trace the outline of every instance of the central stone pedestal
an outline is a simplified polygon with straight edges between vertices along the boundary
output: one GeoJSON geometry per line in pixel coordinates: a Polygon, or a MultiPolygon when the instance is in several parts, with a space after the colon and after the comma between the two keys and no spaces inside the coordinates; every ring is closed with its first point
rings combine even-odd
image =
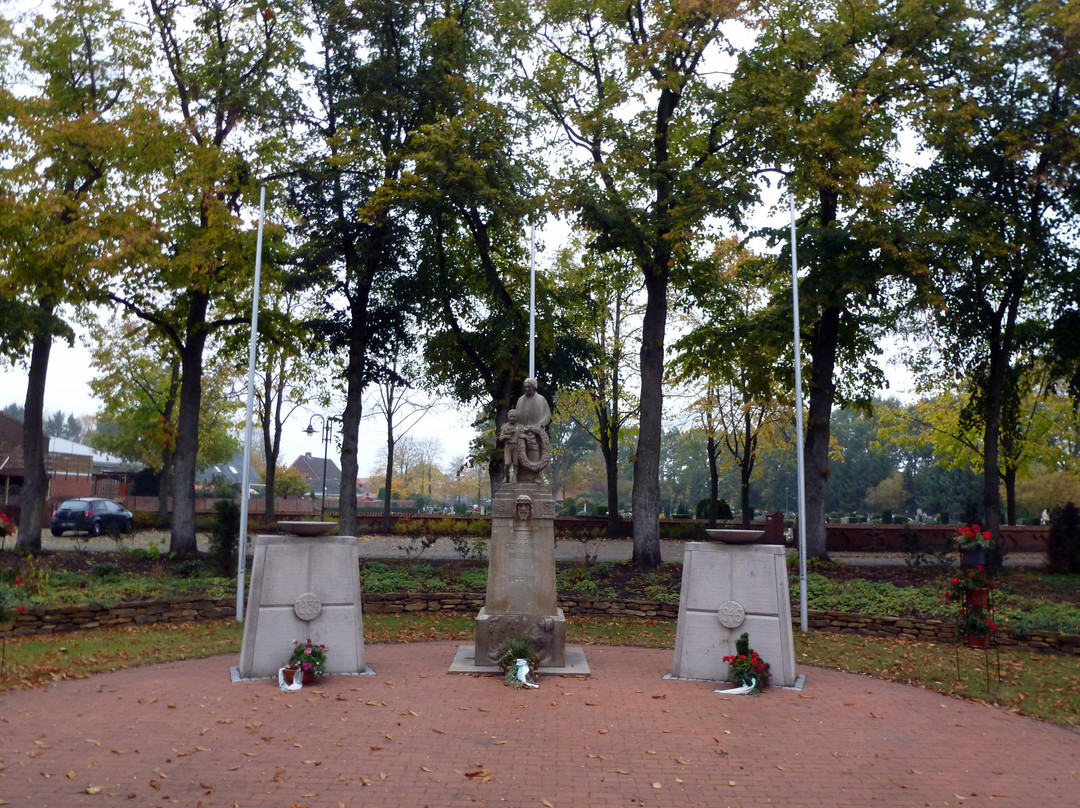
{"type": "Polygon", "coordinates": [[[564,667],[566,663],[565,648],[565,617],[557,602],[554,551],[554,526],[555,504],[552,495],[539,483],[506,483],[494,497],[492,505],[492,534],[489,546],[489,566],[485,605],[477,616],[474,660],[477,667],[494,664],[508,641],[517,636],[529,636],[541,654],[541,667],[564,667]]]}

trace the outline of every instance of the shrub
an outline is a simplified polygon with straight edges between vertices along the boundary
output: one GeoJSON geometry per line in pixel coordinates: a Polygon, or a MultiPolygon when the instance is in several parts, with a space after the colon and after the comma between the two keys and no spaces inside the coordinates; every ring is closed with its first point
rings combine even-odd
{"type": "Polygon", "coordinates": [[[227,577],[235,574],[239,551],[240,508],[237,502],[231,499],[219,499],[214,504],[215,515],[210,530],[210,556],[221,575],[227,577]]]}
{"type": "Polygon", "coordinates": [[[118,578],[121,574],[121,568],[115,561],[107,561],[95,563],[89,568],[89,575],[94,578],[101,579],[113,579],[118,578]]]}
{"type": "Polygon", "coordinates": [[[1080,573],[1080,511],[1074,503],[1070,502],[1064,506],[1054,509],[1051,515],[1051,525],[1049,533],[1047,551],[1047,564],[1050,572],[1059,573],[1080,573]]]}
{"type": "Polygon", "coordinates": [[[472,592],[482,592],[486,590],[487,580],[487,569],[468,569],[459,573],[458,577],[458,581],[465,591],[472,592]]]}
{"type": "Polygon", "coordinates": [[[186,579],[197,577],[202,573],[202,562],[196,559],[190,559],[178,563],[174,569],[175,576],[186,579]]]}

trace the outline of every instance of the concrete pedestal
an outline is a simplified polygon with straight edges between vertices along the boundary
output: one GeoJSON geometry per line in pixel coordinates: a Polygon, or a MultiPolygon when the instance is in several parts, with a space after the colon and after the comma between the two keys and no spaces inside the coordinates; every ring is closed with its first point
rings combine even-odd
{"type": "Polygon", "coordinates": [[[728,665],[721,658],[735,653],[735,642],[744,631],[748,633],[751,648],[769,665],[773,685],[792,687],[796,682],[792,628],[785,548],[778,545],[738,545],[689,542],[685,549],[677,633],[672,678],[727,681],[728,665]]]}
{"type": "Polygon", "coordinates": [[[364,653],[361,594],[359,579],[359,550],[356,538],[344,536],[297,537],[292,536],[256,536],[251,586],[246,612],[239,671],[242,679],[272,677],[288,661],[295,640],[311,639],[314,643],[327,645],[327,674],[357,674],[366,672],[364,653]]]}
{"type": "Polygon", "coordinates": [[[505,643],[514,637],[524,635],[531,637],[541,652],[541,667],[563,667],[565,663],[565,618],[557,603],[554,552],[554,498],[541,484],[519,483],[503,485],[492,502],[492,536],[489,545],[489,566],[485,605],[478,613],[476,627],[475,662],[478,666],[495,663],[505,643]],[[523,495],[529,498],[529,519],[522,519],[519,511],[523,495]]]}

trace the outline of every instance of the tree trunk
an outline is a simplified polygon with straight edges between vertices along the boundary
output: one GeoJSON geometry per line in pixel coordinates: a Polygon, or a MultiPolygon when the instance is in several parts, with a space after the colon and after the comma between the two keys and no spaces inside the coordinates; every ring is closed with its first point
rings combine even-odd
{"type": "Polygon", "coordinates": [[[346,402],[342,417],[341,478],[339,492],[339,535],[357,536],[357,510],[356,483],[358,476],[358,444],[359,430],[362,414],[362,397],[366,384],[366,363],[367,341],[366,336],[359,336],[358,332],[366,333],[366,314],[357,322],[357,313],[354,305],[353,322],[354,336],[349,345],[349,357],[346,372],[346,402]]]}
{"type": "Polygon", "coordinates": [[[661,563],[659,532],[660,500],[659,475],[662,433],[664,348],[667,308],[667,274],[664,270],[646,272],[647,299],[642,327],[640,413],[639,435],[635,463],[632,501],[633,505],[633,563],[637,568],[652,569],[661,563]]]}
{"type": "Polygon", "coordinates": [[[384,499],[382,525],[383,533],[389,533],[391,528],[391,505],[394,455],[395,444],[391,417],[388,413],[387,420],[387,446],[384,488],[384,499]]]}
{"type": "Polygon", "coordinates": [[[826,523],[826,500],[829,465],[830,422],[835,393],[833,377],[841,309],[834,305],[823,310],[809,337],[811,362],[810,389],[804,453],[805,473],[805,514],[800,515],[804,518],[807,552],[808,557],[827,558],[825,527],[826,523]]]}
{"type": "Polygon", "coordinates": [[[186,344],[181,347],[181,379],[173,485],[173,516],[169,551],[180,558],[198,553],[195,518],[195,483],[202,388],[203,354],[206,338],[205,322],[208,300],[205,293],[189,290],[190,304],[186,325],[186,344]]]}
{"type": "MultiPolygon", "coordinates": [[[[44,463],[45,441],[43,430],[43,417],[44,395],[53,336],[49,332],[34,337],[24,408],[23,435],[24,480],[21,497],[20,516],[16,548],[37,553],[41,549],[41,536],[43,512],[49,485],[44,463]]],[[[46,322],[51,315],[54,308],[51,304],[38,303],[46,322]]]]}
{"type": "Polygon", "coordinates": [[[707,452],[709,472],[709,499],[707,519],[707,526],[714,529],[717,523],[719,507],[719,480],[717,456],[718,448],[715,435],[710,434],[707,440],[707,452]]]}
{"type": "Polygon", "coordinates": [[[165,448],[162,452],[162,466],[159,478],[158,503],[156,519],[157,526],[161,528],[169,527],[171,523],[171,514],[170,501],[172,497],[175,457],[172,448],[165,448]]]}
{"type": "Polygon", "coordinates": [[[173,418],[180,386],[180,363],[174,359],[171,364],[171,371],[169,392],[164,404],[162,419],[168,434],[162,453],[162,462],[159,480],[158,505],[156,522],[158,526],[164,528],[171,524],[170,500],[173,493],[174,466],[175,462],[175,436],[173,424],[173,418]]]}

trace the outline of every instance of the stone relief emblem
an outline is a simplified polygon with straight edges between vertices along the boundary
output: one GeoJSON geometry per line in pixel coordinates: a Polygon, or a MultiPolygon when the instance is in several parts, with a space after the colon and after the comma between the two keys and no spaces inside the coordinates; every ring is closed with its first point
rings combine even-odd
{"type": "Polygon", "coordinates": [[[729,629],[735,629],[742,625],[745,619],[745,609],[738,601],[730,600],[721,605],[717,612],[717,617],[721,625],[729,629]]]}
{"type": "Polygon", "coordinates": [[[301,595],[295,600],[293,608],[296,615],[300,620],[311,621],[320,615],[322,610],[322,604],[320,599],[314,593],[306,593],[301,595]]]}

